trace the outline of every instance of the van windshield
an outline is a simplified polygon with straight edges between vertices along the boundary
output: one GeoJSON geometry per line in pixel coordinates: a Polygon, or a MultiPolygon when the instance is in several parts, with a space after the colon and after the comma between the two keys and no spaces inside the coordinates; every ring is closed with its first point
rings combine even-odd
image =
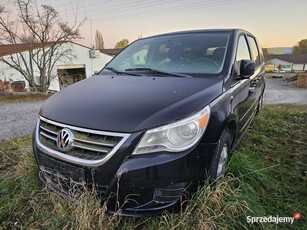
{"type": "Polygon", "coordinates": [[[195,33],[185,34],[167,35],[154,37],[138,40],[130,45],[114,58],[105,68],[111,70],[124,73],[139,72],[149,70],[161,71],[165,72],[183,74],[217,74],[221,72],[223,68],[229,39],[229,33],[223,32],[206,32],[202,33],[195,33]]]}

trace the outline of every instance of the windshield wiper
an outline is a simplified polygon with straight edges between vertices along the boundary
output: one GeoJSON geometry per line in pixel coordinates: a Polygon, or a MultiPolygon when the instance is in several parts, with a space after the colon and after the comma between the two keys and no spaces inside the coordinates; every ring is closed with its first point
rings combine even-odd
{"type": "Polygon", "coordinates": [[[188,75],[182,74],[170,72],[160,71],[162,70],[153,69],[148,67],[144,67],[142,68],[129,68],[124,70],[127,71],[141,71],[150,72],[158,74],[169,75],[177,77],[191,77],[188,75]]]}
{"type": "Polygon", "coordinates": [[[141,76],[137,74],[130,73],[119,71],[116,69],[112,67],[105,67],[104,69],[111,71],[114,73],[116,73],[118,75],[127,74],[125,75],[137,76],[141,76]]]}

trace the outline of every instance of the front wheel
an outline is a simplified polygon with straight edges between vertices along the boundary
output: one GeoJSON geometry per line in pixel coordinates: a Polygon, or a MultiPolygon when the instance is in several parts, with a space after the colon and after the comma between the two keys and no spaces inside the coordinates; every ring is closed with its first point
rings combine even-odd
{"type": "Polygon", "coordinates": [[[222,177],[225,175],[226,168],[229,161],[230,156],[231,144],[232,138],[230,133],[226,128],[222,133],[221,137],[220,138],[211,162],[210,170],[211,180],[213,181],[217,181],[222,177]]]}

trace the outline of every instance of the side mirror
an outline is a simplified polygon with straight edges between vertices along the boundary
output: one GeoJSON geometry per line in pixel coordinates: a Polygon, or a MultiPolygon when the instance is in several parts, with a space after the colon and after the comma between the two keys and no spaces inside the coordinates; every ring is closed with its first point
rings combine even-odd
{"type": "Polygon", "coordinates": [[[240,60],[235,63],[235,68],[238,80],[239,79],[249,78],[255,71],[255,62],[251,60],[240,60]]]}

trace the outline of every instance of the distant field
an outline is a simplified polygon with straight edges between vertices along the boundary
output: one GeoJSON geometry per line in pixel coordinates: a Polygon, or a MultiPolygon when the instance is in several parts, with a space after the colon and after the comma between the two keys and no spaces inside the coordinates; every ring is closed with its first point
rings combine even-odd
{"type": "Polygon", "coordinates": [[[0,141],[0,228],[7,229],[153,229],[275,229],[306,229],[307,196],[307,106],[266,106],[252,124],[234,153],[228,169],[228,175],[223,182],[214,189],[208,183],[192,198],[188,202],[179,214],[165,214],[160,217],[137,219],[111,217],[104,214],[105,206],[101,206],[93,194],[85,194],[78,203],[71,203],[42,187],[37,178],[37,170],[32,153],[30,136],[15,139],[11,141],[0,141]],[[271,224],[266,223],[250,224],[246,221],[247,216],[271,216],[292,217],[295,212],[301,212],[302,218],[292,224],[287,223],[271,224]]]}

